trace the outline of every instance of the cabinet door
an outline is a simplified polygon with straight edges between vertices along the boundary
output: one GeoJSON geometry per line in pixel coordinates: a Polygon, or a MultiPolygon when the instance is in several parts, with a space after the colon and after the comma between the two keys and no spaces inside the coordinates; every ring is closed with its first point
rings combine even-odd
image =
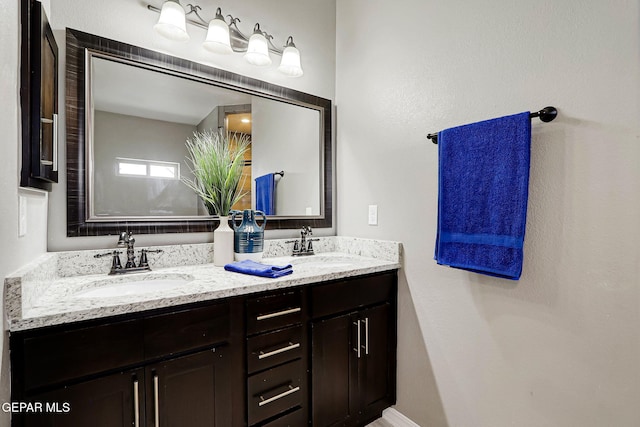
{"type": "Polygon", "coordinates": [[[227,427],[238,424],[233,419],[232,387],[238,387],[231,373],[228,347],[219,347],[152,365],[146,368],[147,396],[147,427],[227,427]]]}
{"type": "MultiPolygon", "coordinates": [[[[86,426],[97,427],[133,427],[142,425],[141,417],[144,411],[142,370],[109,375],[95,380],[81,383],[48,393],[39,395],[30,400],[42,404],[42,412],[30,414],[23,414],[23,425],[27,427],[82,427],[86,426]]],[[[19,421],[13,425],[20,425],[19,421]]]]}
{"type": "Polygon", "coordinates": [[[338,426],[357,416],[354,388],[355,384],[352,379],[357,369],[358,358],[351,356],[356,354],[352,344],[352,338],[356,332],[356,316],[349,314],[324,320],[312,322],[312,426],[319,427],[338,426]]]}
{"type": "Polygon", "coordinates": [[[363,344],[362,355],[359,362],[358,377],[358,405],[365,417],[377,414],[394,402],[393,391],[395,387],[395,346],[392,341],[395,329],[390,317],[390,303],[365,310],[359,313],[361,335],[363,344]]]}

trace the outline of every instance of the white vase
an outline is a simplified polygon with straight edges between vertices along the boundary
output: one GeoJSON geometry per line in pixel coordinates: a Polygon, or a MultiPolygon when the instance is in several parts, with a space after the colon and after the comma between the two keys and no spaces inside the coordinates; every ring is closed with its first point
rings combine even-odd
{"type": "Polygon", "coordinates": [[[220,225],[214,230],[214,266],[223,266],[234,261],[234,231],[229,225],[229,216],[220,216],[220,225]]]}

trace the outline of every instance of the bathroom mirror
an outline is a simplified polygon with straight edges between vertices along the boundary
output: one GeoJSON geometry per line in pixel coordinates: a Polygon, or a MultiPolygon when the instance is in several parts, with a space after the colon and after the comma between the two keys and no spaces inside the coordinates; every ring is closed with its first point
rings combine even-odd
{"type": "Polygon", "coordinates": [[[251,151],[245,158],[245,187],[248,194],[235,208],[256,208],[256,178],[266,174],[275,174],[274,213],[268,217],[267,228],[296,228],[302,225],[331,227],[331,101],[171,56],[73,30],[67,28],[67,173],[68,189],[67,236],[114,234],[124,229],[140,234],[155,233],[212,231],[218,221],[208,213],[202,202],[180,179],[190,175],[185,142],[196,131],[221,129],[248,134],[251,140],[251,151]]]}

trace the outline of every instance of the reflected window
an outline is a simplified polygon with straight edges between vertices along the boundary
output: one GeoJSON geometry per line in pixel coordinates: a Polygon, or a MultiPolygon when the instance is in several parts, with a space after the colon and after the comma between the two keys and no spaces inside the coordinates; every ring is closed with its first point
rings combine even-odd
{"type": "Polygon", "coordinates": [[[166,162],[140,159],[120,158],[116,158],[116,162],[117,166],[116,171],[116,175],[126,177],[141,177],[161,179],[165,179],[180,180],[180,164],[173,162],[166,162]]]}

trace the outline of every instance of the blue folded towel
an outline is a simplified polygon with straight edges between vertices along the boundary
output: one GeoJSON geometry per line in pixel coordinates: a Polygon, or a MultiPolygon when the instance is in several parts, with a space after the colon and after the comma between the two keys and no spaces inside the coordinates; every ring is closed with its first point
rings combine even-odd
{"type": "Polygon", "coordinates": [[[265,213],[265,215],[275,215],[275,173],[270,173],[265,175],[255,178],[256,186],[256,209],[265,213]]]}
{"type": "Polygon", "coordinates": [[[244,274],[270,278],[275,278],[287,275],[293,273],[292,267],[290,264],[283,266],[268,265],[249,260],[244,260],[227,264],[224,267],[225,270],[244,274]]]}
{"type": "Polygon", "coordinates": [[[523,248],[526,219],[530,158],[531,124],[528,111],[518,114],[462,126],[441,131],[438,135],[439,163],[438,223],[435,256],[437,263],[484,274],[516,280],[521,277],[523,258],[523,248]]]}

